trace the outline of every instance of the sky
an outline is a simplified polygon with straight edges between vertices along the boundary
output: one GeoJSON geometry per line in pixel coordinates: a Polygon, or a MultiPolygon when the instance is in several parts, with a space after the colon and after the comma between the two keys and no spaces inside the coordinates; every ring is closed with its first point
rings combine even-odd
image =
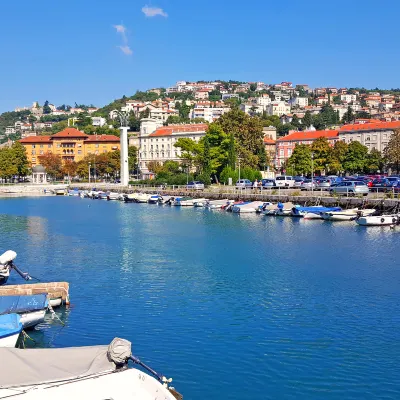
{"type": "Polygon", "coordinates": [[[23,0],[17,1],[3,0],[0,21],[0,112],[12,110],[18,106],[26,106],[37,100],[41,105],[46,99],[55,104],[92,104],[102,106],[124,95],[131,96],[138,90],[172,86],[179,80],[189,81],[223,79],[277,83],[283,81],[320,86],[383,88],[400,87],[400,61],[398,21],[400,0],[337,0],[333,1],[313,0],[255,0],[249,1],[229,0],[73,0],[58,2],[23,0]]]}

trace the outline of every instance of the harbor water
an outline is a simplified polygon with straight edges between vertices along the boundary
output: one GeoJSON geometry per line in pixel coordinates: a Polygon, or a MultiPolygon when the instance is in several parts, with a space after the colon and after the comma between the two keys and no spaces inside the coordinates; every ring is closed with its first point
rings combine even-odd
{"type": "MultiPolygon", "coordinates": [[[[259,399],[398,399],[400,395],[400,272],[399,255],[400,228],[364,228],[352,223],[330,223],[322,221],[233,214],[202,209],[124,203],[66,197],[0,199],[0,251],[15,250],[18,254],[16,265],[43,281],[66,281],[70,283],[71,307],[60,314],[66,325],[50,319],[29,334],[35,345],[59,347],[107,344],[116,336],[132,341],[134,354],[158,371],[174,379],[173,383],[186,400],[259,399]]],[[[8,283],[23,283],[14,273],[8,283]]]]}

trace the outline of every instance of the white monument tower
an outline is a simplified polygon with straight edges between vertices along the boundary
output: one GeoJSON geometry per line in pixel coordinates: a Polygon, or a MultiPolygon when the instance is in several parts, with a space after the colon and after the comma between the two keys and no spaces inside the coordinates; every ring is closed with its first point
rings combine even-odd
{"type": "Polygon", "coordinates": [[[121,127],[120,128],[120,178],[122,186],[128,186],[129,182],[129,175],[128,152],[128,121],[129,113],[124,112],[120,111],[116,111],[114,115],[119,117],[121,127]]]}

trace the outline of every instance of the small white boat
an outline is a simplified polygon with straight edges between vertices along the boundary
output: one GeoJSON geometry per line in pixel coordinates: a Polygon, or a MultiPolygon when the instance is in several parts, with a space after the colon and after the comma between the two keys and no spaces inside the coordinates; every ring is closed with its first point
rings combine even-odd
{"type": "Polygon", "coordinates": [[[221,200],[208,200],[205,205],[206,208],[211,209],[222,209],[220,208],[228,204],[229,200],[227,199],[223,199],[221,200]]]}
{"type": "Polygon", "coordinates": [[[112,201],[120,200],[121,194],[117,192],[109,192],[107,195],[107,200],[112,201]]]}
{"type": "Polygon", "coordinates": [[[291,202],[286,202],[288,203],[279,203],[278,202],[276,211],[274,215],[279,216],[291,216],[292,209],[294,206],[295,205],[291,202]]]}
{"type": "Polygon", "coordinates": [[[373,209],[366,209],[360,210],[357,208],[353,208],[355,209],[351,209],[340,211],[336,211],[322,212],[321,215],[322,218],[327,221],[349,221],[353,220],[359,216],[367,216],[372,214],[377,210],[373,209]]]}
{"type": "Polygon", "coordinates": [[[174,201],[173,201],[172,205],[177,206],[194,206],[194,201],[196,200],[188,197],[175,197],[174,201]]]}
{"type": "Polygon", "coordinates": [[[172,198],[172,196],[159,196],[158,203],[158,204],[163,205],[168,204],[172,198]]]}
{"type": "Polygon", "coordinates": [[[20,320],[20,316],[17,314],[8,314],[6,315],[0,315],[0,347],[15,347],[18,341],[21,332],[23,328],[23,326],[20,320]]]}
{"type": "Polygon", "coordinates": [[[67,189],[65,188],[57,188],[53,189],[54,194],[57,195],[66,195],[67,191],[67,189]]]}
{"type": "Polygon", "coordinates": [[[136,196],[135,201],[138,203],[147,203],[149,199],[151,196],[149,194],[143,193],[138,193],[136,196]]]}
{"type": "Polygon", "coordinates": [[[275,215],[277,211],[277,204],[269,203],[265,203],[262,208],[261,211],[262,214],[270,216],[275,215]]]}
{"type": "Polygon", "coordinates": [[[204,199],[195,199],[193,202],[194,207],[205,207],[206,204],[208,200],[203,198],[204,199]]]}
{"type": "Polygon", "coordinates": [[[303,216],[303,219],[322,219],[320,212],[314,212],[308,211],[310,212],[306,212],[303,216]]]}
{"type": "Polygon", "coordinates": [[[232,212],[235,213],[241,213],[239,214],[248,213],[255,213],[263,206],[264,202],[260,201],[256,201],[252,202],[236,205],[232,208],[232,212]]]}
{"type": "Polygon", "coordinates": [[[148,203],[151,204],[157,204],[159,201],[159,197],[161,197],[157,194],[158,195],[151,195],[148,199],[148,203]]]}
{"type": "Polygon", "coordinates": [[[145,400],[171,400],[182,399],[182,396],[169,385],[172,380],[161,375],[132,355],[130,342],[116,337],[109,346],[97,346],[53,349],[22,349],[0,348],[0,399],[9,398],[17,400],[88,400],[103,400],[107,399],[120,400],[130,399],[145,400]],[[134,368],[128,368],[129,360],[143,369],[134,368]]]}
{"type": "Polygon", "coordinates": [[[392,226],[400,224],[400,215],[394,214],[390,215],[388,215],[372,216],[372,215],[356,218],[356,222],[358,225],[365,226],[392,226]]]}

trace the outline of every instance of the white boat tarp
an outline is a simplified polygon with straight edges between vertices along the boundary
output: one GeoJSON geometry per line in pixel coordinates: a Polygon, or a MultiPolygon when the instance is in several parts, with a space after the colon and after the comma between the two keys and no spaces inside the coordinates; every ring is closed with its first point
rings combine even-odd
{"type": "Polygon", "coordinates": [[[0,348],[0,389],[15,387],[29,386],[55,382],[66,381],[112,371],[116,370],[117,364],[124,363],[131,354],[131,343],[123,339],[115,338],[109,346],[99,346],[77,347],[54,349],[32,349],[0,348]]]}

